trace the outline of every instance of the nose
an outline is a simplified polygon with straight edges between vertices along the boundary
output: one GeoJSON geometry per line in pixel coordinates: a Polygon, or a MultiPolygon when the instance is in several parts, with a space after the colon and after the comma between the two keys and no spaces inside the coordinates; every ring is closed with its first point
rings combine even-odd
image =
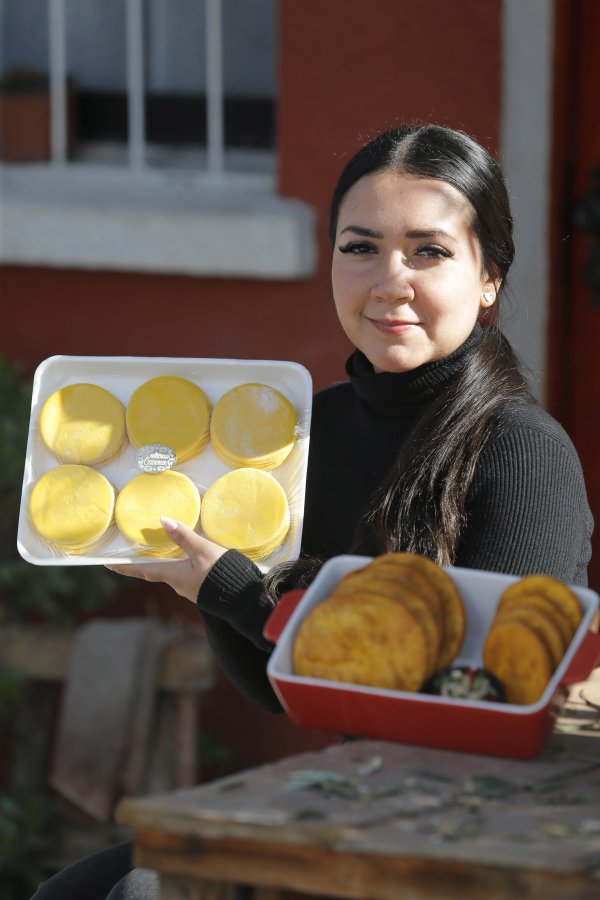
{"type": "Polygon", "coordinates": [[[410,302],[414,299],[414,288],[412,282],[412,269],[402,253],[396,252],[386,257],[382,258],[381,263],[377,270],[377,277],[374,282],[371,291],[374,298],[387,303],[410,302]]]}

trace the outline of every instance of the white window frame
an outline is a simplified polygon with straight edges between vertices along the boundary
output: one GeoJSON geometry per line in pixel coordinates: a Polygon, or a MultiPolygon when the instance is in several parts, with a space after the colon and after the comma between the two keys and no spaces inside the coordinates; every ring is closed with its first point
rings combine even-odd
{"type": "Polygon", "coordinates": [[[65,0],[48,0],[51,126],[51,160],[49,164],[0,164],[0,262],[8,264],[177,273],[204,276],[292,279],[309,277],[316,269],[315,214],[305,203],[277,196],[273,175],[227,171],[225,164],[223,108],[222,0],[206,0],[207,165],[201,170],[154,169],[147,164],[144,111],[144,83],[143,0],[126,0],[128,131],[128,160],[122,168],[69,162],[67,150],[67,74],[65,0]]]}

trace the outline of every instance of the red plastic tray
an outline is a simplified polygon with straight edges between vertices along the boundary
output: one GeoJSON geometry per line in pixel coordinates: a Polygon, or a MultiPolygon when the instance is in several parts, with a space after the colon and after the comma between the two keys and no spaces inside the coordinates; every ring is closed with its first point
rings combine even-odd
{"type": "MultiPolygon", "coordinates": [[[[345,734],[511,758],[530,758],[540,752],[567,697],[569,685],[585,680],[600,659],[600,635],[592,629],[600,598],[593,590],[571,586],[581,602],[583,619],[566,653],[541,698],[534,704],[525,706],[441,697],[425,694],[385,690],[297,676],[292,669],[292,650],[296,632],[302,620],[315,605],[325,599],[343,575],[366,564],[369,557],[341,556],[328,560],[307,592],[292,592],[284,596],[266,624],[265,636],[277,645],[269,661],[268,676],[288,715],[302,726],[345,734]]],[[[446,568],[464,600],[468,625],[462,648],[455,665],[482,666],[481,651],[484,638],[494,616],[499,598],[507,586],[518,579],[513,576],[459,568],[446,568]]]]}

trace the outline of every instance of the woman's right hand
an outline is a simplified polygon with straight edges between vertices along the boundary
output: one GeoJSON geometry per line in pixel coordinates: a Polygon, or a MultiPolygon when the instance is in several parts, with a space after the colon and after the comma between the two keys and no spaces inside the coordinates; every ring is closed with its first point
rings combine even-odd
{"type": "Polygon", "coordinates": [[[105,567],[116,573],[152,582],[166,583],[179,595],[191,601],[196,602],[199,590],[212,567],[226,551],[224,548],[201,536],[187,526],[168,518],[162,518],[161,522],[173,542],[183,550],[187,558],[140,564],[132,563],[108,565],[105,567]]]}

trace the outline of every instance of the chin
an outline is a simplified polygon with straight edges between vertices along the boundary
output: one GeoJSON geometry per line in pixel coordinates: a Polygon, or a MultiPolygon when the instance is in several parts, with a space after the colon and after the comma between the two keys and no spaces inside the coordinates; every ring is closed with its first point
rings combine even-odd
{"type": "Polygon", "coordinates": [[[376,372],[401,373],[410,371],[417,368],[430,360],[424,356],[401,353],[390,353],[386,354],[374,354],[370,356],[366,354],[373,367],[376,372]]]}

